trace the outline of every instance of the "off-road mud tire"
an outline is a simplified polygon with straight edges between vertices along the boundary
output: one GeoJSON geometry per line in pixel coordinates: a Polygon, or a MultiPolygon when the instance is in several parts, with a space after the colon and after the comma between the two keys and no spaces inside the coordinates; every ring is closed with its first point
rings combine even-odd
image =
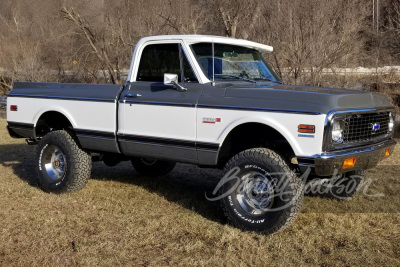
{"type": "Polygon", "coordinates": [[[36,153],[36,167],[38,174],[38,184],[45,192],[61,193],[78,191],[86,185],[90,177],[92,164],[91,157],[90,155],[79,147],[73,136],[66,131],[62,130],[58,130],[46,134],[39,142],[36,153]]]}
{"type": "Polygon", "coordinates": [[[220,200],[221,206],[230,223],[239,228],[246,230],[261,232],[268,234],[280,231],[290,225],[299,213],[301,209],[304,196],[304,184],[292,170],[288,166],[281,156],[269,149],[265,148],[254,148],[240,152],[228,161],[224,168],[224,178],[234,169],[238,171],[235,176],[239,179],[233,179],[226,182],[220,186],[219,195],[228,194],[220,200]],[[240,192],[242,181],[249,180],[245,177],[257,177],[266,182],[263,185],[270,184],[263,188],[270,192],[271,200],[268,209],[263,208],[260,214],[255,215],[244,208],[245,197],[240,197],[238,192],[240,192]]]}

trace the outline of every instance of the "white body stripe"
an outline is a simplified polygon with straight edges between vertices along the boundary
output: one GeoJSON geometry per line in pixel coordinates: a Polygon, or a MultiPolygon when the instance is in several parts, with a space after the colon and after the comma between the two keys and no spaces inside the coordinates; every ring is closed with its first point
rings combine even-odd
{"type": "MultiPolygon", "coordinates": [[[[255,111],[244,111],[236,110],[199,108],[197,111],[197,141],[204,142],[217,143],[222,144],[226,137],[235,127],[245,123],[259,123],[270,126],[282,134],[289,143],[297,156],[311,156],[322,152],[322,147],[324,126],[326,115],[307,115],[269,112],[255,111]],[[298,137],[298,124],[304,124],[315,125],[316,133],[307,135],[314,136],[314,138],[298,137]],[[216,117],[221,118],[221,122],[211,123],[203,123],[202,120],[205,117],[216,117]]],[[[250,135],[243,138],[251,138],[252,133],[248,133],[250,135]]]]}
{"type": "Polygon", "coordinates": [[[111,102],[99,102],[79,101],[69,100],[47,99],[34,98],[12,97],[8,97],[8,106],[13,105],[18,105],[18,112],[7,111],[7,120],[12,122],[29,123],[36,125],[41,115],[48,111],[56,111],[64,115],[71,123],[74,128],[108,132],[115,132],[116,122],[115,103],[111,102]]]}
{"type": "MultiPolygon", "coordinates": [[[[323,132],[326,115],[307,115],[270,112],[204,108],[181,107],[156,105],[128,104],[120,105],[119,127],[118,133],[192,141],[222,144],[228,134],[236,127],[245,123],[260,123],[270,126],[282,134],[289,143],[297,156],[311,156],[322,153],[323,132]],[[306,134],[314,138],[299,137],[298,128],[299,124],[315,125],[316,134],[306,134]],[[221,118],[221,122],[211,123],[203,123],[203,118],[217,118],[221,118]]],[[[8,105],[18,105],[18,112],[7,111],[7,121],[36,124],[40,116],[48,111],[56,111],[65,115],[76,129],[85,129],[97,131],[115,132],[115,103],[65,100],[10,97],[8,105]]]]}
{"type": "Polygon", "coordinates": [[[195,108],[191,107],[166,106],[160,105],[150,105],[135,103],[131,104],[133,105],[127,104],[120,105],[120,116],[119,120],[120,128],[118,133],[134,135],[165,138],[194,141],[196,137],[196,119],[195,108]]]}

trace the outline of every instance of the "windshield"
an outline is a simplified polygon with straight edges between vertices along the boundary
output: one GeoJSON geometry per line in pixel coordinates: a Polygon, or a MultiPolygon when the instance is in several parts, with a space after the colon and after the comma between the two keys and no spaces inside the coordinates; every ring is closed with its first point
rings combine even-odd
{"type": "Polygon", "coordinates": [[[267,81],[280,82],[279,78],[257,50],[244,47],[225,44],[214,44],[214,66],[212,59],[212,43],[199,43],[191,45],[191,46],[196,58],[204,73],[210,80],[231,80],[260,81],[267,81]]]}

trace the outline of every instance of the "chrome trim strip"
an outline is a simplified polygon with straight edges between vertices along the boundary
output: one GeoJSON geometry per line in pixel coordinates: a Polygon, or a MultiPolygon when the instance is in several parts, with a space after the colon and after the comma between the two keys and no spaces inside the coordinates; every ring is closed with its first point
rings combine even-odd
{"type": "Polygon", "coordinates": [[[315,115],[320,115],[323,113],[310,111],[294,110],[275,109],[265,108],[245,107],[235,106],[227,106],[217,105],[197,104],[197,105],[189,103],[175,103],[169,102],[147,101],[124,100],[120,100],[119,103],[133,104],[154,105],[174,106],[195,107],[200,108],[223,109],[239,110],[252,111],[273,112],[282,113],[298,114],[315,115]]]}
{"type": "Polygon", "coordinates": [[[214,105],[198,104],[197,107],[200,108],[222,109],[242,110],[253,111],[271,112],[282,113],[300,114],[313,115],[320,115],[323,113],[319,112],[310,111],[298,110],[292,110],[280,109],[264,108],[250,107],[230,106],[214,105]]]}
{"type": "Polygon", "coordinates": [[[120,100],[119,103],[134,104],[151,105],[155,105],[172,106],[178,106],[191,107],[195,107],[195,104],[189,103],[182,103],[168,102],[150,101],[144,101],[126,100],[120,100]]]}
{"type": "Polygon", "coordinates": [[[49,99],[66,100],[85,101],[100,102],[104,102],[115,103],[116,100],[115,99],[111,99],[91,98],[76,97],[58,96],[54,96],[38,95],[18,94],[9,94],[8,97],[16,97],[35,98],[49,99]]]}

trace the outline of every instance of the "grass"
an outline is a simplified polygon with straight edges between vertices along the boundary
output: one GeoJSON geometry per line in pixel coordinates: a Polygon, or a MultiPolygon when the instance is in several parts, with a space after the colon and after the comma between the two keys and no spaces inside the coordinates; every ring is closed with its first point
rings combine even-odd
{"type": "Polygon", "coordinates": [[[45,193],[31,183],[36,174],[33,162],[35,147],[25,145],[23,140],[10,138],[5,129],[6,121],[0,118],[0,266],[108,266],[125,265],[146,266],[186,265],[215,266],[257,266],[274,265],[348,266],[353,265],[400,266],[400,260],[400,172],[399,145],[395,150],[394,155],[367,173],[374,180],[368,190],[368,194],[383,193],[385,197],[369,197],[362,194],[349,201],[338,201],[306,196],[302,212],[293,224],[284,231],[269,236],[239,230],[226,224],[217,203],[207,201],[204,196],[205,192],[211,193],[220,176],[220,171],[198,168],[194,166],[181,164],[170,174],[164,177],[152,178],[138,175],[127,162],[111,168],[97,162],[93,164],[92,177],[86,188],[76,193],[59,195],[45,193]]]}

